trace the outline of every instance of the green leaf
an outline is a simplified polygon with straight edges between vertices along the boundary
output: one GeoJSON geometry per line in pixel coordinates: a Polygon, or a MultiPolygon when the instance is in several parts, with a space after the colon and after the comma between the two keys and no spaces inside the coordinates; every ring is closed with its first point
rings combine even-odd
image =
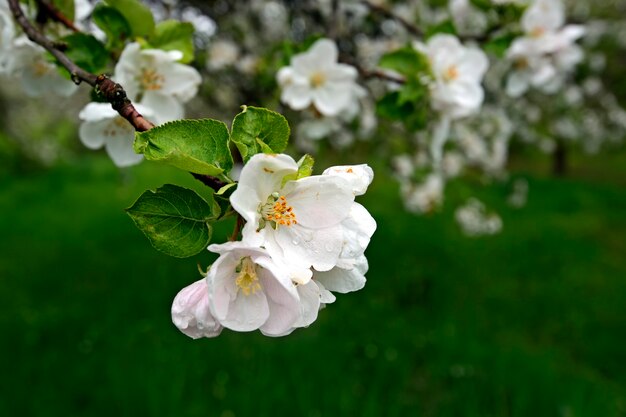
{"type": "Polygon", "coordinates": [[[53,0],[52,5],[60,12],[72,22],[74,21],[75,13],[75,5],[74,0],[53,0]]]}
{"type": "Polygon", "coordinates": [[[61,39],[67,44],[66,55],[80,67],[85,70],[92,73],[98,73],[103,72],[107,64],[109,56],[105,46],[92,35],[81,33],[73,33],[61,39]]]}
{"type": "Polygon", "coordinates": [[[159,23],[156,25],[154,34],[149,40],[150,45],[155,48],[168,51],[173,50],[177,50],[183,52],[183,58],[179,61],[183,63],[188,63],[192,61],[194,57],[194,51],[193,38],[194,28],[192,24],[187,22],[181,22],[173,20],[168,20],[159,23]]]}
{"type": "Polygon", "coordinates": [[[441,34],[442,33],[447,34],[451,34],[456,35],[456,29],[454,24],[452,20],[448,19],[428,28],[426,32],[425,37],[427,39],[437,34],[441,34]]]}
{"type": "Polygon", "coordinates": [[[181,258],[192,256],[205,249],[209,244],[212,232],[211,222],[219,216],[221,208],[211,199],[210,204],[192,190],[168,184],[154,191],[147,191],[142,194],[133,205],[125,210],[136,225],[145,235],[156,249],[168,255],[181,258]]]}
{"type": "Polygon", "coordinates": [[[146,159],[165,163],[193,173],[216,176],[228,171],[232,168],[233,162],[229,147],[229,134],[226,125],[222,122],[210,119],[201,119],[199,120],[180,120],[167,123],[153,128],[145,132],[137,132],[134,145],[135,152],[144,154],[146,159]]]}
{"type": "Polygon", "coordinates": [[[508,33],[496,37],[488,41],[484,44],[483,49],[487,52],[492,54],[502,59],[505,56],[506,52],[513,42],[517,35],[513,33],[508,33]]]}
{"type": "Polygon", "coordinates": [[[306,153],[298,162],[298,169],[295,173],[284,176],[282,180],[282,184],[283,186],[289,181],[311,176],[313,170],[314,162],[314,158],[306,153]]]}
{"type": "Polygon", "coordinates": [[[95,24],[106,34],[109,45],[113,46],[121,44],[133,33],[128,22],[122,13],[110,6],[107,6],[102,3],[98,3],[94,9],[92,14],[92,18],[95,24]]]}
{"type": "Polygon", "coordinates": [[[235,117],[232,126],[231,139],[236,145],[244,161],[247,162],[254,154],[261,153],[281,153],[286,148],[290,134],[290,129],[287,120],[280,114],[267,109],[248,106],[244,106],[242,112],[235,117]]]}
{"type": "Polygon", "coordinates": [[[128,23],[133,35],[146,37],[150,36],[154,32],[155,24],[153,15],[149,8],[138,0],[106,0],[106,3],[119,11],[124,17],[128,23]]]}
{"type": "Polygon", "coordinates": [[[390,69],[408,77],[415,77],[421,73],[430,73],[430,66],[426,56],[411,47],[405,47],[386,54],[381,57],[379,64],[380,67],[390,69]]]}

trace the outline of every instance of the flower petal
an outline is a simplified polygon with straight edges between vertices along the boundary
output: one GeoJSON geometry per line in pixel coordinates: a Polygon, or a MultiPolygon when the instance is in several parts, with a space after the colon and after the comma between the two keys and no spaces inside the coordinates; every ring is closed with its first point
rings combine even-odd
{"type": "Polygon", "coordinates": [[[217,336],[221,333],[222,327],[215,319],[212,315],[209,308],[209,300],[207,282],[204,278],[184,288],[176,295],[171,308],[172,321],[181,332],[194,339],[205,337],[213,337],[217,336]]]}
{"type": "Polygon", "coordinates": [[[346,180],[350,185],[355,196],[363,195],[372,181],[374,176],[373,169],[366,164],[360,164],[362,165],[344,166],[334,166],[326,169],[321,175],[332,175],[340,177],[346,180]]]}

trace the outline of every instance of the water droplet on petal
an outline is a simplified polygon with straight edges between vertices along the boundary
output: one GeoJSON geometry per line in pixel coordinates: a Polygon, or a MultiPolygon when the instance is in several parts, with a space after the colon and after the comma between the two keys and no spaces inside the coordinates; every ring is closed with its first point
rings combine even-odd
{"type": "Polygon", "coordinates": [[[325,244],[325,250],[328,252],[332,252],[333,250],[333,245],[329,243],[325,244]]]}
{"type": "Polygon", "coordinates": [[[297,238],[295,238],[292,240],[292,244],[297,246],[298,245],[300,244],[300,240],[297,238]]]}

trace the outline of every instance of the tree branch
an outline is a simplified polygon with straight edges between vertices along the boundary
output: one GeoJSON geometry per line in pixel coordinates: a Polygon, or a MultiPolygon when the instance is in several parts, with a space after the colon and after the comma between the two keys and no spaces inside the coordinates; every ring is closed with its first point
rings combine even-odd
{"type": "Polygon", "coordinates": [[[394,14],[394,13],[383,7],[372,3],[366,0],[362,0],[361,3],[365,6],[372,12],[379,14],[385,18],[394,20],[403,26],[408,32],[417,37],[423,37],[424,35],[423,31],[413,24],[401,17],[394,14]]]}
{"type": "Polygon", "coordinates": [[[54,20],[60,23],[69,29],[75,32],[79,32],[80,31],[68,17],[67,17],[51,3],[47,0],[35,0],[41,10],[49,17],[54,20]]]}
{"type": "MultiPolygon", "coordinates": [[[[69,57],[59,50],[56,44],[31,24],[25,16],[19,4],[19,0],[8,0],[9,6],[15,20],[31,41],[41,46],[56,58],[60,65],[64,67],[70,74],[73,81],[77,84],[85,82],[100,92],[116,111],[134,127],[136,131],[141,132],[151,129],[154,125],[140,114],[134,106],[121,85],[113,81],[104,74],[96,75],[84,70],[74,63],[69,57]]],[[[192,174],[196,178],[216,191],[226,184],[214,177],[203,175],[192,174]]]]}

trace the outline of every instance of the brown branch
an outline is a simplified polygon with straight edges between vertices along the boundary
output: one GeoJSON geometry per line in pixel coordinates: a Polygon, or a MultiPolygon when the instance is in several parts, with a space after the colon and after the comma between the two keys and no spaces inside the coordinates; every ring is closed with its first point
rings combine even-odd
{"type": "Polygon", "coordinates": [[[357,67],[357,69],[362,78],[366,79],[377,78],[386,81],[388,81],[400,84],[404,84],[406,81],[404,77],[379,69],[368,70],[363,68],[357,67]]]}
{"type": "Polygon", "coordinates": [[[47,0],[35,0],[41,10],[49,17],[53,20],[60,23],[69,29],[75,32],[79,32],[80,31],[68,17],[66,16],[51,3],[47,0]]]}
{"type": "Polygon", "coordinates": [[[229,239],[229,241],[237,241],[240,233],[244,224],[243,218],[239,215],[237,215],[236,223],[234,228],[233,233],[229,239]]]}
{"type": "Polygon", "coordinates": [[[423,37],[424,35],[423,31],[413,24],[401,17],[396,15],[384,7],[374,4],[366,0],[362,0],[361,4],[365,5],[370,11],[379,14],[385,18],[394,20],[403,26],[408,32],[417,37],[423,37]]]}
{"type": "MultiPolygon", "coordinates": [[[[96,75],[84,70],[77,65],[59,49],[57,44],[48,38],[39,30],[32,25],[25,16],[19,4],[19,0],[8,0],[9,6],[15,20],[31,41],[41,46],[56,58],[60,65],[64,67],[70,74],[73,81],[77,84],[85,82],[100,92],[118,114],[125,119],[139,132],[147,131],[155,125],[147,120],[137,111],[121,85],[113,81],[104,74],[96,75]]],[[[191,174],[205,184],[217,191],[226,184],[217,178],[205,175],[191,174]]]]}

